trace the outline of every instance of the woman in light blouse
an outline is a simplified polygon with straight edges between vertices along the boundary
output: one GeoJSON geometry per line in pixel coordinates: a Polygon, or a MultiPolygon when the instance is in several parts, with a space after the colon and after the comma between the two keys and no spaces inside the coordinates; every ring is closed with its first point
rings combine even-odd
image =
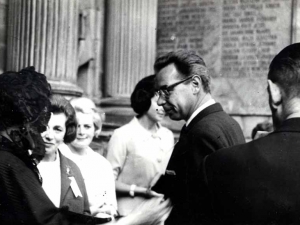
{"type": "Polygon", "coordinates": [[[174,138],[172,132],[166,128],[160,125],[159,121],[161,121],[165,115],[163,108],[157,105],[158,95],[155,93],[154,82],[155,75],[151,75],[142,79],[136,86],[131,96],[131,105],[133,109],[137,114],[129,123],[115,130],[110,140],[108,147],[107,159],[109,160],[113,168],[115,178],[119,213],[126,216],[146,198],[161,196],[160,194],[155,192],[150,189],[164,172],[172,152],[174,143],[174,138]]]}

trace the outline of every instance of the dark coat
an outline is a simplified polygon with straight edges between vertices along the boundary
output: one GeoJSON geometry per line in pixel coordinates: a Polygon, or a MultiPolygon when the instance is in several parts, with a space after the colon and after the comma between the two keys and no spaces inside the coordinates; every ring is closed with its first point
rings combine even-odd
{"type": "Polygon", "coordinates": [[[205,159],[204,168],[204,174],[209,191],[212,197],[211,199],[214,211],[216,215],[214,219],[220,223],[214,222],[216,224],[285,224],[300,224],[300,122],[300,118],[295,118],[286,120],[281,127],[274,132],[260,139],[245,144],[222,150],[210,155],[205,159]]]}
{"type": "Polygon", "coordinates": [[[202,110],[181,133],[179,141],[175,146],[174,150],[167,168],[166,175],[161,179],[157,185],[157,191],[162,192],[168,197],[170,197],[174,205],[173,210],[167,222],[169,224],[192,224],[197,222],[200,215],[199,213],[199,198],[202,191],[202,187],[200,187],[197,177],[199,171],[204,157],[220,149],[245,142],[245,140],[241,129],[237,122],[224,112],[220,104],[216,103],[202,110]]]}
{"type": "Polygon", "coordinates": [[[0,151],[0,223],[3,224],[56,224],[62,224],[65,219],[60,210],[53,205],[42,188],[41,184],[32,170],[27,167],[25,163],[9,151],[0,151]]]}
{"type": "MultiPolygon", "coordinates": [[[[56,208],[44,191],[39,180],[37,175],[28,163],[28,160],[24,161],[13,153],[21,150],[14,150],[12,145],[6,141],[5,144],[0,143],[0,225],[16,225],[20,224],[25,225],[47,224],[56,225],[61,224],[65,225],[74,224],[97,224],[105,222],[106,219],[95,218],[86,215],[82,215],[84,208],[86,207],[82,199],[74,199],[68,184],[63,185],[62,190],[62,205],[75,204],[67,208],[56,208]],[[75,210],[74,214],[68,210],[75,210]],[[77,215],[79,209],[81,213],[77,215]]],[[[62,157],[63,165],[70,165],[70,169],[63,169],[64,173],[62,173],[64,180],[70,180],[64,176],[72,175],[76,176],[80,173],[78,167],[70,161],[62,157]]],[[[79,188],[84,188],[84,185],[79,180],[77,176],[79,188]]],[[[82,189],[81,192],[86,197],[86,191],[82,189]]]]}
{"type": "Polygon", "coordinates": [[[85,213],[90,214],[88,197],[87,195],[84,181],[79,168],[78,167],[74,162],[67,158],[59,152],[60,156],[61,178],[61,200],[60,207],[68,207],[69,210],[73,212],[81,213],[85,213]],[[76,181],[82,195],[82,197],[78,196],[79,197],[75,197],[75,196],[70,185],[72,181],[68,178],[70,177],[74,177],[76,181]]]}

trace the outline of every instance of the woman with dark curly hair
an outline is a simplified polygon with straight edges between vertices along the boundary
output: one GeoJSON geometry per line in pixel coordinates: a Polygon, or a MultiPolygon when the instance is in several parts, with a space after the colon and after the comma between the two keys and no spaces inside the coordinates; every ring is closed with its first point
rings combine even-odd
{"type": "Polygon", "coordinates": [[[133,109],[137,114],[130,122],[122,127],[115,130],[109,142],[107,158],[112,165],[114,172],[116,183],[116,187],[118,204],[118,208],[121,215],[127,215],[131,210],[139,205],[146,198],[156,197],[161,195],[151,190],[151,188],[165,170],[173,149],[174,141],[172,132],[159,124],[165,115],[163,108],[157,105],[158,96],[155,91],[154,80],[156,76],[152,75],[141,79],[136,86],[131,96],[131,105],[133,109]]]}
{"type": "Polygon", "coordinates": [[[40,133],[46,129],[50,114],[49,108],[50,104],[49,97],[51,93],[51,88],[43,74],[37,73],[32,67],[24,69],[19,72],[6,72],[0,75],[0,218],[1,224],[40,224],[55,223],[61,219],[62,215],[58,209],[56,209],[41,187],[42,179],[36,165],[43,157],[45,152],[43,142],[40,133]]]}

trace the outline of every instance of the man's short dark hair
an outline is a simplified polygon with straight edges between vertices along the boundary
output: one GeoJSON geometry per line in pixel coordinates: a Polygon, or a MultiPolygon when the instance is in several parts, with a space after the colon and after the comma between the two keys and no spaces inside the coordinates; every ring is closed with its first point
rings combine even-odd
{"type": "Polygon", "coordinates": [[[158,58],[155,62],[154,67],[155,73],[157,73],[164,68],[170,64],[174,63],[175,66],[177,70],[182,76],[187,77],[193,75],[199,75],[201,78],[203,88],[205,92],[210,93],[210,77],[208,74],[206,65],[203,59],[193,51],[180,50],[175,52],[170,52],[158,58]]]}
{"type": "Polygon", "coordinates": [[[151,98],[154,97],[155,93],[155,75],[150,75],[140,80],[135,87],[134,91],[131,95],[131,106],[136,113],[137,113],[139,117],[146,113],[149,109],[151,105],[151,98]]]}
{"type": "Polygon", "coordinates": [[[296,97],[300,97],[300,43],[296,43],[291,45],[290,45],[285,48],[279,53],[275,57],[272,61],[269,68],[268,78],[273,82],[278,84],[283,90],[289,99],[296,97]]]}

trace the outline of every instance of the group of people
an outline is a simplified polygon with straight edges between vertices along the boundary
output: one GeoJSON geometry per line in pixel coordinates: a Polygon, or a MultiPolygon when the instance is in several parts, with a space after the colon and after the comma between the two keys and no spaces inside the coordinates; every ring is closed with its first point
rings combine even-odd
{"type": "MultiPolygon", "coordinates": [[[[90,99],[82,97],[69,100],[59,95],[51,95],[51,86],[47,83],[45,75],[34,72],[34,68],[27,68],[17,72],[6,72],[0,76],[0,92],[1,144],[0,213],[1,224],[99,224],[103,223],[120,224],[153,224],[160,223],[165,220],[171,209],[169,200],[164,200],[162,196],[148,189],[147,182],[163,170],[163,166],[166,166],[165,158],[170,156],[173,143],[173,137],[171,131],[160,126],[158,122],[164,117],[162,107],[155,107],[154,77],[141,82],[136,88],[138,95],[142,92],[146,94],[142,102],[136,103],[141,99],[133,93],[133,102],[139,109],[137,120],[141,127],[139,132],[144,131],[147,144],[157,144],[156,148],[164,152],[161,157],[164,161],[161,165],[152,159],[147,160],[148,155],[153,157],[157,152],[142,154],[141,143],[131,148],[131,143],[139,140],[138,136],[130,138],[127,149],[125,142],[121,145],[126,147],[122,153],[130,152],[131,158],[138,162],[145,156],[143,164],[148,165],[146,176],[137,183],[135,190],[131,189],[128,194],[142,196],[140,201],[128,206],[126,213],[118,209],[116,194],[123,191],[115,188],[115,179],[113,170],[109,161],[89,147],[95,135],[99,135],[103,121],[95,105],[90,99]],[[139,151],[140,156],[136,155],[135,151],[139,151]],[[147,131],[152,135],[146,136],[147,131]],[[157,198],[150,199],[153,195],[157,198]]],[[[119,166],[118,173],[122,178],[123,186],[131,178],[125,168],[130,168],[130,162],[123,161],[119,166]]],[[[139,170],[131,171],[131,175],[137,174],[142,176],[139,170]]],[[[118,139],[111,144],[118,146],[118,139]]],[[[137,199],[130,197],[133,201],[137,199]]]]}
{"type": "Polygon", "coordinates": [[[300,199],[299,195],[300,181],[299,165],[300,154],[298,150],[300,137],[300,42],[288,46],[275,56],[270,65],[267,81],[270,107],[272,114],[274,132],[246,144],[241,128],[238,123],[222,110],[222,106],[214,100],[210,90],[210,77],[203,59],[192,51],[178,51],[168,53],[158,58],[154,65],[155,74],[144,78],[137,84],[131,96],[131,106],[137,115],[127,124],[115,130],[109,142],[107,159],[93,151],[89,146],[95,136],[101,132],[102,120],[95,105],[90,99],[82,98],[67,100],[61,96],[51,94],[51,88],[44,75],[27,68],[17,72],[6,72],[0,75],[0,218],[1,224],[97,224],[101,223],[118,224],[289,224],[299,224],[300,199]],[[173,120],[185,120],[178,142],[174,145],[173,133],[159,123],[166,114],[173,120]]]}

